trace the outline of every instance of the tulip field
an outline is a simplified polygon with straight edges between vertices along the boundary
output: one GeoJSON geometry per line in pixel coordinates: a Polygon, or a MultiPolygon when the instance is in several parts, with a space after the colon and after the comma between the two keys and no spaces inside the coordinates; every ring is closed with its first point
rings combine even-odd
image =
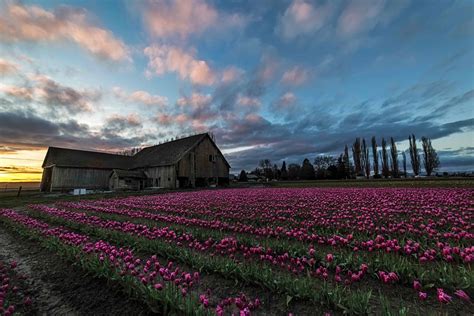
{"type": "MultiPolygon", "coordinates": [[[[338,315],[346,314],[405,315],[468,315],[473,313],[474,275],[472,268],[474,261],[474,190],[469,188],[244,188],[175,192],[134,197],[35,204],[22,209],[0,209],[0,226],[14,236],[32,241],[93,278],[105,280],[104,286],[119,288],[127,296],[143,305],[149,313],[184,315],[338,315]]],[[[18,309],[34,308],[35,300],[21,294],[14,305],[5,297],[13,297],[8,275],[14,264],[0,262],[0,314],[11,315],[18,309]]]]}

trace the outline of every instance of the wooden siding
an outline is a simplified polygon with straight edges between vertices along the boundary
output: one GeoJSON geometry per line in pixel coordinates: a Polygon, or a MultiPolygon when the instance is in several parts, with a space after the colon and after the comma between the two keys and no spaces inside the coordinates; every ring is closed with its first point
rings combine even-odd
{"type": "Polygon", "coordinates": [[[208,138],[206,138],[201,142],[194,148],[195,156],[195,161],[196,178],[209,178],[224,177],[228,177],[229,173],[229,169],[224,161],[224,157],[221,155],[217,149],[208,138]],[[216,157],[215,161],[210,161],[209,156],[212,155],[216,157]]]}
{"type": "Polygon", "coordinates": [[[51,186],[54,191],[60,190],[60,191],[73,189],[75,188],[98,189],[108,189],[109,185],[109,177],[112,170],[102,169],[69,168],[53,167],[51,186]]]}
{"type": "Polygon", "coordinates": [[[114,173],[109,179],[109,189],[114,191],[119,190],[140,190],[141,185],[141,181],[146,181],[144,180],[133,178],[120,178],[114,173]]]}
{"type": "Polygon", "coordinates": [[[146,176],[152,181],[152,186],[167,188],[177,188],[176,182],[177,178],[176,177],[176,170],[175,165],[168,165],[170,166],[165,166],[149,168],[145,169],[146,176]]]}
{"type": "Polygon", "coordinates": [[[208,138],[206,138],[201,142],[181,159],[178,164],[178,177],[187,177],[191,179],[196,178],[213,178],[220,177],[224,178],[229,176],[229,169],[224,160],[224,158],[208,138]],[[215,157],[215,161],[210,161],[210,156],[215,157]]]}

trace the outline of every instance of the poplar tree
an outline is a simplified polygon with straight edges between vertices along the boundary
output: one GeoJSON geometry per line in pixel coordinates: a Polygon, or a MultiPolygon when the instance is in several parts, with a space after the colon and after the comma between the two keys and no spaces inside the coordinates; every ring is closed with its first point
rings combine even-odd
{"type": "Polygon", "coordinates": [[[395,141],[394,140],[392,136],[391,139],[391,161],[392,177],[397,178],[399,177],[399,172],[398,157],[398,153],[395,141]]]}
{"type": "Polygon", "coordinates": [[[415,135],[413,134],[409,136],[409,149],[412,169],[415,176],[418,176],[420,172],[420,156],[417,148],[415,135]]]}
{"type": "Polygon", "coordinates": [[[382,152],[381,156],[382,162],[382,175],[386,178],[388,178],[390,173],[389,166],[388,155],[386,146],[386,142],[384,138],[382,138],[382,152]]]}
{"type": "Polygon", "coordinates": [[[374,174],[374,178],[378,178],[379,174],[379,165],[378,156],[377,145],[375,136],[373,136],[371,140],[372,146],[373,165],[374,174]]]}
{"type": "Polygon", "coordinates": [[[430,139],[426,137],[422,137],[423,159],[424,166],[427,174],[429,176],[432,174],[433,170],[437,169],[439,167],[440,163],[437,153],[433,147],[432,146],[431,141],[430,139]]]}
{"type": "Polygon", "coordinates": [[[356,175],[358,175],[360,174],[362,170],[361,161],[361,145],[360,138],[356,138],[356,139],[352,147],[353,156],[355,171],[356,175]]]}
{"type": "Polygon", "coordinates": [[[370,164],[369,149],[366,145],[365,139],[363,139],[362,144],[362,162],[365,175],[368,180],[370,177],[370,164]]]}

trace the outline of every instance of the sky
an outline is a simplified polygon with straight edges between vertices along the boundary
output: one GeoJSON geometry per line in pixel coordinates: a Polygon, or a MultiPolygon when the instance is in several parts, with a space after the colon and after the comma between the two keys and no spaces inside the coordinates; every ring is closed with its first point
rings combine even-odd
{"type": "Polygon", "coordinates": [[[474,170],[474,1],[386,0],[330,1],[289,0],[229,1],[206,0],[122,1],[0,1],[0,181],[40,180],[41,164],[48,146],[115,152],[129,148],[153,145],[174,138],[209,131],[215,135],[217,143],[232,166],[231,173],[256,168],[260,159],[267,158],[276,164],[297,162],[323,154],[338,155],[359,137],[394,138],[400,150],[406,150],[408,134],[430,137],[441,161],[440,171],[474,170]]]}

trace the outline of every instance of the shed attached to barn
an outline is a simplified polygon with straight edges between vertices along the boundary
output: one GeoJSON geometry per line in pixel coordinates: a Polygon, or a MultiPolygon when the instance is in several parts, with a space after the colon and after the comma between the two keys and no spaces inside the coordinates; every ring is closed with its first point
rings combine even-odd
{"type": "Polygon", "coordinates": [[[109,190],[140,190],[146,187],[147,182],[147,177],[143,171],[126,170],[119,169],[115,169],[110,173],[109,180],[109,190]]]}

